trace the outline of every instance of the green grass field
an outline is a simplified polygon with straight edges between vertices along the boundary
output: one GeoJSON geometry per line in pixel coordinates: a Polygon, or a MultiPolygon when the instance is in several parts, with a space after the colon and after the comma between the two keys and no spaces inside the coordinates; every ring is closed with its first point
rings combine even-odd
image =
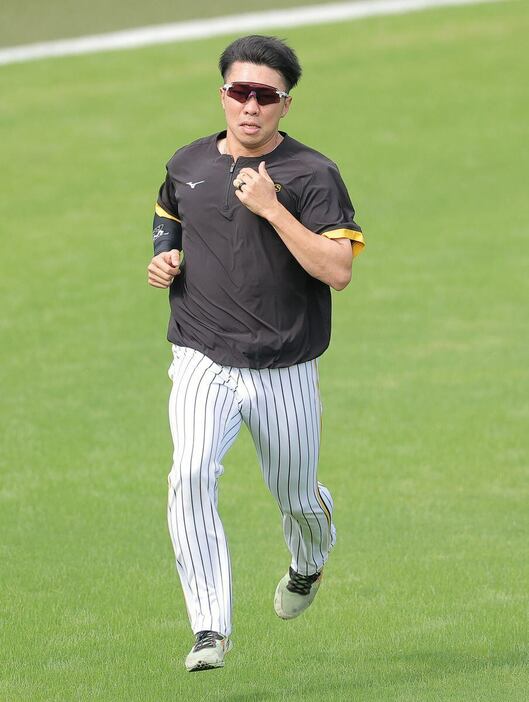
{"type": "Polygon", "coordinates": [[[1,171],[0,314],[0,700],[4,702],[224,700],[230,702],[341,700],[419,702],[526,702],[529,697],[528,437],[528,249],[526,44],[529,16],[525,2],[507,2],[280,32],[297,48],[305,73],[283,129],[339,161],[369,243],[355,264],[351,286],[334,296],[334,341],[320,364],[325,417],[320,477],[334,492],[338,540],[315,605],[300,620],[282,623],[272,612],[272,591],[289,562],[276,507],[263,485],[247,429],[227,458],[220,490],[221,511],[232,550],[235,598],[234,647],[224,670],[188,676],[182,662],[192,642],[165,522],[166,477],[172,455],[165,408],[169,390],[166,293],[146,286],[153,202],[167,160],[179,145],[223,127],[217,97],[216,57],[231,38],[9,66],[0,69],[1,171]]]}

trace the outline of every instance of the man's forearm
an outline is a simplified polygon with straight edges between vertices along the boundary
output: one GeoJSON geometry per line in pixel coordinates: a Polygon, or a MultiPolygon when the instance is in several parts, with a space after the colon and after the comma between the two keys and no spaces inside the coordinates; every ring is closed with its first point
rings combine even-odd
{"type": "Polygon", "coordinates": [[[170,251],[174,249],[181,250],[182,246],[182,231],[180,221],[166,212],[157,204],[154,215],[152,236],[154,251],[154,255],[170,251]]]}
{"type": "Polygon", "coordinates": [[[289,250],[303,268],[312,276],[338,290],[343,289],[349,282],[351,278],[352,251],[349,241],[346,246],[339,245],[338,240],[330,239],[322,235],[315,234],[298,221],[281,203],[277,202],[266,217],[289,250]]]}

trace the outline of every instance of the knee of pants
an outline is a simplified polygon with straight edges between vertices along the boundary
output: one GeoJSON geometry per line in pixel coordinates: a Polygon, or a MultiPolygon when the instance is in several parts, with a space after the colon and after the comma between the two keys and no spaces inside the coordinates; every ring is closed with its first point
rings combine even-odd
{"type": "Polygon", "coordinates": [[[224,470],[222,465],[217,463],[200,462],[199,460],[184,460],[178,459],[173,461],[171,469],[168,475],[168,484],[169,488],[177,491],[188,486],[193,488],[208,487],[215,484],[218,479],[222,474],[224,470]]]}
{"type": "Polygon", "coordinates": [[[291,516],[294,520],[298,521],[308,516],[314,517],[314,507],[308,504],[304,505],[300,504],[296,495],[296,499],[291,501],[291,503],[287,500],[283,500],[279,501],[279,506],[282,514],[291,516]]]}
{"type": "Polygon", "coordinates": [[[307,513],[312,513],[314,509],[320,507],[315,494],[311,494],[309,485],[303,479],[298,486],[297,480],[292,481],[288,480],[285,476],[280,476],[277,480],[273,479],[268,483],[269,490],[276,500],[282,512],[291,514],[293,517],[302,516],[307,513]]]}
{"type": "Polygon", "coordinates": [[[280,509],[283,515],[289,515],[298,521],[301,519],[307,519],[310,521],[314,519],[320,519],[323,515],[329,522],[332,518],[332,506],[329,510],[329,505],[325,503],[317,497],[316,493],[304,492],[300,494],[295,490],[289,493],[285,490],[278,495],[273,491],[280,509]]]}

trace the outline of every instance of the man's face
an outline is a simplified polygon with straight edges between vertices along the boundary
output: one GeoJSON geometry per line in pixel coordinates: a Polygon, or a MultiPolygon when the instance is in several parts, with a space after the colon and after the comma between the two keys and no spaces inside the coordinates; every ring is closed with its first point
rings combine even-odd
{"type": "MultiPolygon", "coordinates": [[[[253,151],[268,144],[274,137],[277,131],[280,118],[288,112],[292,97],[281,98],[280,102],[267,105],[259,105],[254,95],[245,102],[241,103],[227,95],[225,91],[220,89],[221,101],[226,117],[227,129],[233,139],[246,149],[253,151]]],[[[266,66],[243,62],[233,62],[226,77],[226,83],[241,82],[252,82],[264,84],[286,92],[287,88],[282,75],[277,71],[266,66]]]]}

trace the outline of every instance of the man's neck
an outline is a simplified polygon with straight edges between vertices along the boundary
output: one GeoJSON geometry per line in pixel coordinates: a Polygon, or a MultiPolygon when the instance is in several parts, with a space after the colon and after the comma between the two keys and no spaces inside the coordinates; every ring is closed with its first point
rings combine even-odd
{"type": "Polygon", "coordinates": [[[283,140],[283,137],[278,131],[264,144],[254,149],[250,149],[245,147],[241,144],[231,137],[229,130],[226,137],[217,141],[217,146],[221,154],[231,155],[235,161],[240,157],[256,157],[263,156],[273,151],[283,140]]]}

